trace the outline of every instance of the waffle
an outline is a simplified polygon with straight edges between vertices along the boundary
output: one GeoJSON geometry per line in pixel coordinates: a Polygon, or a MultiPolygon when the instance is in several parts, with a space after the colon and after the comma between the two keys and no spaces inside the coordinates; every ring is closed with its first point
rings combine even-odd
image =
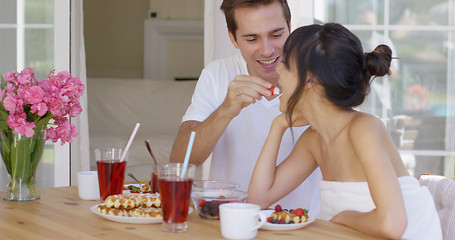
{"type": "Polygon", "coordinates": [[[106,207],[106,205],[105,204],[101,204],[97,206],[97,211],[101,213],[110,215],[119,216],[129,216],[129,214],[128,210],[124,209],[110,208],[106,207]]]}
{"type": "Polygon", "coordinates": [[[135,217],[162,217],[161,202],[159,193],[152,194],[126,194],[112,195],[106,198],[105,203],[97,206],[97,211],[104,214],[112,215],[116,216],[135,217]]]}
{"type": "Polygon", "coordinates": [[[158,193],[154,193],[156,194],[149,194],[141,195],[140,197],[141,207],[148,208],[152,207],[159,208],[161,207],[161,202],[160,197],[158,193]]]}
{"type": "Polygon", "coordinates": [[[147,208],[143,208],[142,207],[133,209],[129,212],[129,216],[134,217],[162,217],[162,210],[159,208],[153,208],[155,207],[147,208]]]}
{"type": "Polygon", "coordinates": [[[127,209],[131,209],[139,207],[154,207],[158,208],[162,206],[161,205],[160,197],[158,193],[152,194],[145,194],[141,195],[133,194],[126,194],[112,195],[106,198],[105,202],[106,208],[127,209]]]}
{"type": "Polygon", "coordinates": [[[148,208],[144,208],[142,207],[130,209],[126,209],[108,208],[105,204],[101,204],[97,206],[97,211],[101,213],[115,216],[134,217],[162,217],[162,210],[159,208],[153,208],[155,207],[148,208]]]}

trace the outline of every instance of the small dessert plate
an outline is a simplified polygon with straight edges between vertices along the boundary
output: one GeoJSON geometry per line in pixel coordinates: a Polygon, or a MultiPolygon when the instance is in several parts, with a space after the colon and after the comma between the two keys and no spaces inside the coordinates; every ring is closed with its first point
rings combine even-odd
{"type": "MultiPolygon", "coordinates": [[[[266,222],[263,226],[259,227],[261,228],[259,229],[276,231],[289,230],[293,230],[302,228],[312,223],[315,219],[314,217],[310,216],[309,217],[308,221],[303,223],[287,224],[274,224],[266,222]]],[[[270,217],[270,215],[275,211],[273,210],[262,210],[261,212],[265,214],[266,217],[270,217]]]]}

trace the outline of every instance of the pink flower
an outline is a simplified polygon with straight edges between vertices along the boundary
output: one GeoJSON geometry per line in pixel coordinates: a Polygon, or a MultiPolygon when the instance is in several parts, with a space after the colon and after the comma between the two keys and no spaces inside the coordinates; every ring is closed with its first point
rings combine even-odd
{"type": "Polygon", "coordinates": [[[25,135],[26,137],[30,137],[34,135],[34,131],[33,129],[36,125],[32,122],[30,122],[26,121],[26,115],[27,114],[24,113],[20,114],[10,114],[8,117],[7,122],[10,127],[15,131],[13,132],[21,135],[25,135]]]}
{"type": "Polygon", "coordinates": [[[43,101],[44,94],[45,94],[42,88],[38,86],[31,86],[33,87],[25,88],[23,92],[23,96],[24,102],[31,104],[35,104],[40,103],[43,101]]]}
{"type": "Polygon", "coordinates": [[[47,139],[51,139],[54,143],[58,141],[60,138],[62,146],[65,142],[72,142],[72,138],[77,137],[78,133],[77,130],[74,125],[70,124],[67,118],[63,117],[64,118],[57,118],[55,122],[59,125],[55,128],[51,128],[47,129],[47,139]]]}
{"type": "Polygon", "coordinates": [[[81,114],[82,110],[82,109],[79,102],[78,101],[74,101],[76,102],[73,102],[69,108],[68,114],[70,117],[74,117],[81,114]]]}
{"type": "Polygon", "coordinates": [[[65,82],[69,80],[71,78],[71,74],[70,73],[66,71],[61,71],[63,72],[59,72],[56,77],[59,79],[60,79],[61,82],[65,82]]]}
{"type": "Polygon", "coordinates": [[[12,92],[16,91],[16,89],[15,85],[10,84],[6,85],[6,86],[4,90],[7,92],[12,92]]]}
{"type": "Polygon", "coordinates": [[[36,113],[37,111],[38,116],[43,116],[47,113],[48,109],[47,105],[44,103],[36,103],[31,106],[31,113],[36,113]]]}
{"type": "Polygon", "coordinates": [[[17,97],[18,96],[13,93],[7,93],[7,95],[3,101],[4,108],[11,113],[20,112],[24,111],[23,110],[23,101],[17,97]]]}
{"type": "Polygon", "coordinates": [[[9,72],[8,72],[4,74],[2,74],[2,75],[6,82],[15,83],[16,81],[16,76],[17,72],[15,71],[11,71],[9,72]]]}
{"type": "Polygon", "coordinates": [[[25,70],[22,71],[17,78],[19,84],[27,86],[28,85],[31,83],[32,79],[33,70],[29,71],[28,72],[26,68],[25,70]]]}
{"type": "Polygon", "coordinates": [[[49,110],[54,116],[59,117],[63,116],[67,114],[65,111],[65,104],[62,100],[61,98],[57,98],[53,97],[55,98],[51,98],[46,101],[49,110]]]}

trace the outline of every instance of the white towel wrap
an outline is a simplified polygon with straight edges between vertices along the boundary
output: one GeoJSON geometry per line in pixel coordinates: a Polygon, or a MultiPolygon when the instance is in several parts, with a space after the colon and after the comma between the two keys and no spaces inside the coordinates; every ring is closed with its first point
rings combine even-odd
{"type": "MultiPolygon", "coordinates": [[[[438,215],[436,211],[433,199],[427,188],[419,184],[418,180],[410,176],[405,176],[397,178],[399,182],[403,194],[408,220],[408,225],[403,236],[404,239],[442,239],[441,227],[438,215]]],[[[342,182],[328,181],[320,180],[321,208],[320,217],[324,220],[330,220],[338,213],[345,210],[354,210],[362,212],[368,212],[376,208],[370,194],[367,182],[342,182]]]]}

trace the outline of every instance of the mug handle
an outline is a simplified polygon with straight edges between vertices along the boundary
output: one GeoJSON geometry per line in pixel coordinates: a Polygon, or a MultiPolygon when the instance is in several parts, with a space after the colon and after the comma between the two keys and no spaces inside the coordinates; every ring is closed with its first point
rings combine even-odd
{"type": "Polygon", "coordinates": [[[260,222],[256,226],[251,229],[251,231],[255,231],[257,230],[265,224],[267,220],[267,218],[264,213],[260,212],[259,212],[254,215],[257,216],[258,216],[260,220],[260,222]]]}

